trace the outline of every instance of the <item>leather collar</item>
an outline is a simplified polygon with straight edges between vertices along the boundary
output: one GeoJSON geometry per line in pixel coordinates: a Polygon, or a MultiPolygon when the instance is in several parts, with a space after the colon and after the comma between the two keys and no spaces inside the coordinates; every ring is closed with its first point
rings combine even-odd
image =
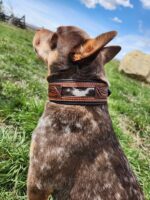
{"type": "Polygon", "coordinates": [[[96,105],[105,104],[107,103],[107,99],[111,92],[110,91],[108,88],[108,84],[101,80],[92,80],[88,81],[84,80],[66,79],[60,79],[58,80],[49,80],[48,93],[49,101],[61,104],[74,105],[96,105]],[[76,96],[77,90],[79,91],[83,90],[83,95],[80,96],[80,91],[78,96],[76,96]],[[73,93],[68,94],[64,92],[67,91],[73,91],[73,93]],[[88,91],[92,90],[91,91],[91,94],[87,92],[84,92],[85,90],[88,91]]]}

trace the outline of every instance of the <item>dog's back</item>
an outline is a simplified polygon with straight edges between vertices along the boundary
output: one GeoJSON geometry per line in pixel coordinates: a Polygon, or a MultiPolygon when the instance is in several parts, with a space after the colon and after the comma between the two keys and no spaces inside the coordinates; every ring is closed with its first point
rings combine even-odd
{"type": "Polygon", "coordinates": [[[47,189],[52,188],[56,199],[67,200],[83,200],[87,199],[100,200],[127,200],[125,199],[139,200],[143,199],[141,191],[135,178],[121,149],[115,136],[111,125],[111,121],[108,114],[107,106],[97,106],[92,108],[76,106],[56,105],[52,103],[47,103],[46,106],[45,111],[38,124],[38,126],[34,132],[31,149],[32,149],[31,155],[31,163],[30,170],[35,173],[35,182],[38,189],[47,189]]]}

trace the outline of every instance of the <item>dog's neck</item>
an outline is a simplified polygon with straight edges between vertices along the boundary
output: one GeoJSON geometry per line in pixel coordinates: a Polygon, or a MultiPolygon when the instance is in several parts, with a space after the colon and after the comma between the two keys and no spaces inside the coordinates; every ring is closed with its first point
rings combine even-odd
{"type": "Polygon", "coordinates": [[[105,83],[109,85],[109,84],[105,76],[105,73],[101,63],[100,62],[99,57],[92,60],[90,58],[90,61],[82,61],[81,63],[75,64],[74,64],[70,62],[69,63],[65,62],[61,62],[62,64],[55,63],[55,64],[51,66],[50,71],[51,72],[49,76],[47,77],[48,83],[50,79],[58,80],[61,79],[66,79],[83,80],[89,82],[87,81],[96,80],[101,80],[105,82],[105,83]]]}
{"type": "Polygon", "coordinates": [[[66,65],[66,67],[56,67],[57,65],[56,66],[51,68],[51,73],[47,78],[48,83],[49,82],[49,101],[66,102],[72,104],[73,101],[74,105],[98,105],[107,102],[107,98],[109,95],[108,85],[107,81],[103,80],[100,75],[100,70],[96,73],[95,69],[97,69],[92,65],[97,65],[99,64],[94,62],[91,64],[86,64],[85,66],[75,65],[69,65],[71,66],[66,65]],[[67,84],[63,82],[68,82],[67,85],[65,85],[67,84]],[[70,83],[73,82],[74,84],[70,83]],[[66,70],[61,70],[64,69],[66,70]]]}
{"type": "Polygon", "coordinates": [[[101,73],[96,74],[95,72],[91,73],[90,74],[88,70],[88,72],[85,70],[81,71],[83,70],[78,70],[78,68],[73,68],[73,67],[66,70],[64,70],[56,71],[52,72],[52,70],[49,71],[51,71],[50,75],[47,76],[47,81],[50,82],[51,82],[51,80],[59,81],[61,79],[65,79],[65,80],[69,79],[84,81],[90,82],[92,80],[101,80],[107,84],[109,85],[106,79],[107,78],[103,78],[105,77],[101,75],[101,73]]]}
{"type": "Polygon", "coordinates": [[[101,80],[97,79],[89,80],[90,81],[78,79],[56,79],[56,77],[48,77],[49,87],[49,100],[53,102],[66,104],[73,105],[96,105],[103,104],[107,103],[107,97],[108,97],[110,93],[109,92],[107,83],[101,80]]]}

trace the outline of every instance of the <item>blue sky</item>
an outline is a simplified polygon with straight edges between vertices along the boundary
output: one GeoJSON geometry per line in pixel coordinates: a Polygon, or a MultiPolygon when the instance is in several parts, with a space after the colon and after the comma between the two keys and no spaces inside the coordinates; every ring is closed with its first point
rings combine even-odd
{"type": "Polygon", "coordinates": [[[150,0],[41,0],[29,0],[31,1],[23,0],[3,0],[5,7],[6,11],[9,12],[13,11],[17,16],[21,16],[25,14],[27,22],[36,26],[48,28],[54,30],[59,26],[64,25],[73,25],[81,27],[85,30],[93,37],[104,32],[112,30],[117,30],[118,34],[117,38],[110,43],[115,44],[122,45],[122,50],[118,56],[118,58],[122,58],[126,53],[135,49],[141,50],[146,53],[150,53],[150,0]]]}

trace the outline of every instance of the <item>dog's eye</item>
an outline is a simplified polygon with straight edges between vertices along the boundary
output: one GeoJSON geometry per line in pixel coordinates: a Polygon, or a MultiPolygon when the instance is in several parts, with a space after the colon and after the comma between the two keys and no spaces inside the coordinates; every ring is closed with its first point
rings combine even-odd
{"type": "Polygon", "coordinates": [[[40,39],[37,39],[36,42],[37,47],[40,43],[40,39]]]}

